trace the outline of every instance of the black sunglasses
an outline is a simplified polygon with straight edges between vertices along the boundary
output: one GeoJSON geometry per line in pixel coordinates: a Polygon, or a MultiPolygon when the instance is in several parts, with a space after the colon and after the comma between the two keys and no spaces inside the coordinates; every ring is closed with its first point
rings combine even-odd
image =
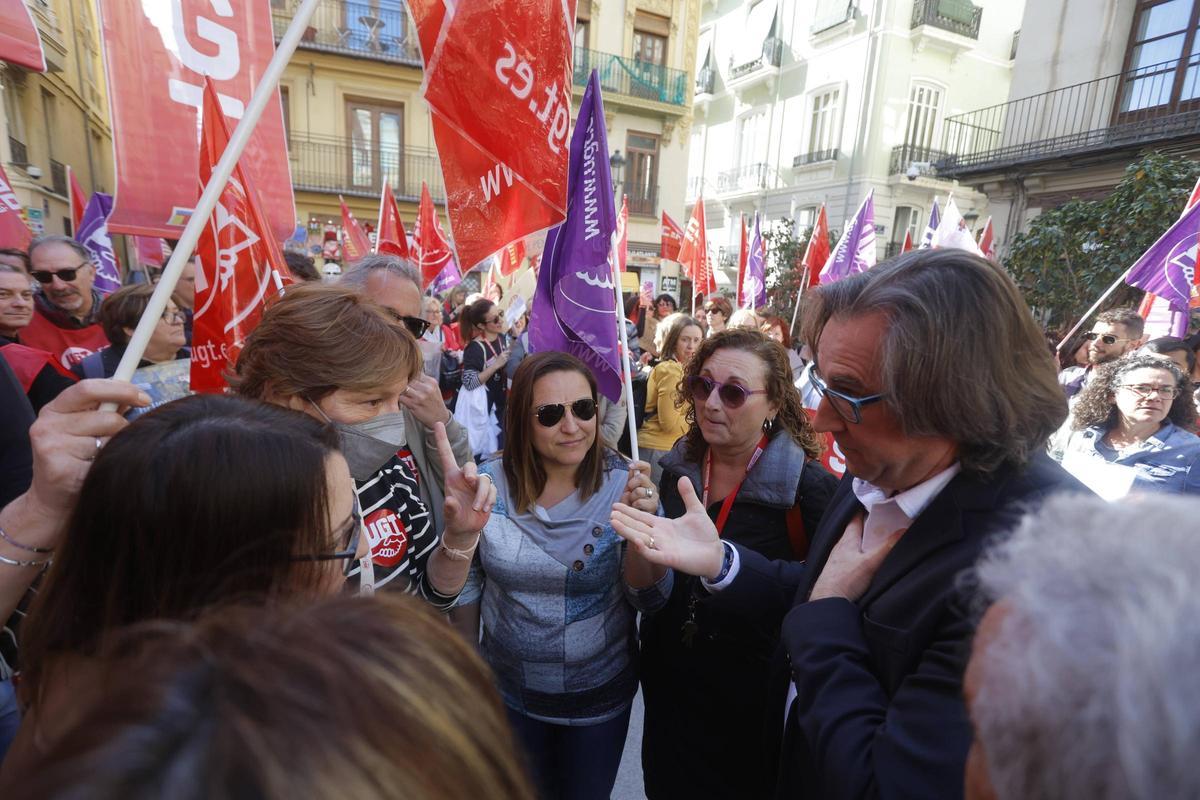
{"type": "Polygon", "coordinates": [[[56,277],[65,282],[69,282],[75,280],[79,271],[86,265],[81,265],[77,268],[54,271],[39,270],[31,272],[32,277],[42,284],[51,284],[56,277]]]}
{"type": "Polygon", "coordinates": [[[1095,332],[1089,332],[1084,335],[1084,339],[1088,341],[1095,341],[1098,337],[1105,344],[1110,346],[1114,344],[1118,341],[1129,341],[1129,337],[1119,337],[1112,334],[1102,334],[1095,332]]]}
{"type": "Polygon", "coordinates": [[[421,338],[430,327],[430,323],[423,318],[403,315],[390,308],[384,306],[385,310],[395,319],[403,324],[410,333],[416,338],[421,338]]]}
{"type": "Polygon", "coordinates": [[[686,383],[688,391],[697,402],[704,403],[715,389],[723,406],[730,409],[741,408],[751,395],[768,393],[766,389],[760,390],[749,390],[737,384],[729,383],[721,383],[704,376],[690,376],[686,383]]]}
{"type": "MultiPolygon", "coordinates": [[[[547,428],[556,426],[563,418],[568,404],[548,404],[536,407],[536,416],[538,423],[547,428]]],[[[598,411],[596,401],[590,398],[583,398],[569,404],[572,414],[577,420],[586,421],[593,419],[598,411]]]]}

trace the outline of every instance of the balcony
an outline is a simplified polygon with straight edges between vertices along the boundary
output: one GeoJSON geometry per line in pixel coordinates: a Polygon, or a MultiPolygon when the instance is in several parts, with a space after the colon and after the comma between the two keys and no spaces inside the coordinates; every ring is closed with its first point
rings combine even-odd
{"type": "MultiPolygon", "coordinates": [[[[418,67],[422,65],[415,29],[412,25],[404,3],[388,0],[371,2],[348,0],[321,0],[299,44],[299,48],[404,64],[418,67]]],[[[282,37],[294,15],[299,0],[271,0],[273,25],[276,42],[282,37]]]]}
{"type": "Polygon", "coordinates": [[[439,161],[434,151],[416,148],[391,149],[359,147],[341,138],[311,136],[303,139],[295,138],[289,144],[292,180],[295,190],[369,197],[378,197],[381,191],[383,176],[387,175],[398,200],[419,201],[422,181],[427,182],[434,200],[442,202],[445,198],[439,161]]]}
{"type": "Polygon", "coordinates": [[[27,166],[29,162],[26,145],[22,142],[10,135],[8,138],[11,156],[11,164],[22,167],[27,166]]]}
{"type": "Polygon", "coordinates": [[[717,193],[723,195],[732,195],[748,193],[755,193],[776,188],[781,185],[778,174],[774,167],[766,163],[756,163],[719,173],[717,181],[717,193]]]}
{"type": "Polygon", "coordinates": [[[53,191],[57,194],[64,197],[68,196],[68,183],[66,169],[63,164],[51,158],[50,163],[51,185],[53,191]]]}
{"type": "Polygon", "coordinates": [[[944,149],[948,154],[935,164],[940,175],[953,178],[1070,157],[1108,158],[1171,142],[1200,139],[1200,87],[1196,83],[1197,68],[1180,59],[1132,70],[947,118],[944,123],[944,149]]]}
{"type": "Polygon", "coordinates": [[[723,246],[718,248],[718,266],[722,269],[731,271],[735,271],[739,268],[740,249],[737,247],[729,247],[723,246]]]}
{"type": "Polygon", "coordinates": [[[770,89],[779,74],[783,56],[784,46],[783,40],[776,37],[769,37],[763,41],[761,52],[756,59],[742,64],[735,64],[732,57],[726,83],[729,89],[741,94],[756,85],[764,84],[770,89]]]}
{"type": "Polygon", "coordinates": [[[921,26],[927,25],[972,39],[978,40],[981,18],[983,9],[974,5],[967,0],[915,0],[912,17],[911,28],[915,30],[921,26]]]}
{"type": "Polygon", "coordinates": [[[653,217],[657,216],[659,187],[655,186],[643,187],[645,186],[625,186],[625,190],[630,215],[653,217]]]}
{"type": "Polygon", "coordinates": [[[932,165],[944,160],[949,154],[944,151],[917,145],[905,144],[892,148],[889,170],[889,176],[905,175],[913,164],[926,164],[931,166],[918,167],[922,176],[932,173],[932,165]]]}
{"type": "Polygon", "coordinates": [[[807,166],[836,161],[840,154],[837,148],[809,152],[795,156],[793,160],[793,169],[802,168],[807,166]]]}
{"type": "Polygon", "coordinates": [[[810,34],[816,37],[841,26],[845,23],[855,19],[857,11],[855,0],[847,0],[839,7],[835,7],[829,11],[820,11],[810,27],[810,34]]]}
{"type": "Polygon", "coordinates": [[[574,67],[573,78],[575,87],[582,92],[593,69],[597,70],[606,101],[627,102],[633,100],[632,105],[643,107],[648,103],[663,104],[671,108],[661,110],[682,114],[691,101],[691,96],[686,91],[691,78],[687,72],[651,63],[583,48],[576,47],[574,51],[574,67]]]}
{"type": "Polygon", "coordinates": [[[889,259],[901,254],[903,246],[903,242],[890,241],[886,243],[884,259],[889,259]]]}
{"type": "Polygon", "coordinates": [[[704,67],[698,71],[696,78],[694,92],[696,96],[714,94],[716,79],[716,71],[710,67],[704,67]]]}

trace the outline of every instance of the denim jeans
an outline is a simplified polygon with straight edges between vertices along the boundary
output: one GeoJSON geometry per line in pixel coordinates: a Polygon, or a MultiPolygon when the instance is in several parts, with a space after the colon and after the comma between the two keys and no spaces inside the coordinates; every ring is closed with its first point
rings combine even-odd
{"type": "Polygon", "coordinates": [[[10,678],[0,682],[0,762],[2,762],[7,751],[15,736],[21,720],[20,710],[12,680],[10,678]]]}
{"type": "Polygon", "coordinates": [[[508,716],[519,743],[524,749],[541,800],[608,800],[614,785],[621,760],[631,713],[630,706],[614,719],[594,725],[574,726],[552,724],[536,720],[509,709],[508,716]]]}

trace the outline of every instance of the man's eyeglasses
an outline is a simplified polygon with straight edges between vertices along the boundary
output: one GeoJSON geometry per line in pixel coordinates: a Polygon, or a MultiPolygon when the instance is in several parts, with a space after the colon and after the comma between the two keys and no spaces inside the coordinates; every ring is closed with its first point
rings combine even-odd
{"type": "Polygon", "coordinates": [[[1176,386],[1170,386],[1147,384],[1119,384],[1119,388],[1127,389],[1140,398],[1144,399],[1155,393],[1172,400],[1180,395],[1181,389],[1176,386]]]}
{"type": "Polygon", "coordinates": [[[356,497],[346,528],[337,535],[336,540],[338,549],[332,552],[297,555],[292,557],[291,561],[319,561],[342,560],[346,562],[343,569],[344,573],[348,574],[352,568],[357,553],[363,522],[359,505],[356,497]]]}
{"type": "Polygon", "coordinates": [[[829,388],[814,367],[810,374],[813,385],[817,392],[828,401],[838,415],[847,422],[854,424],[860,424],[862,419],[861,411],[862,407],[878,402],[886,397],[886,393],[880,393],[863,397],[855,397],[829,388]]]}
{"type": "Polygon", "coordinates": [[[718,393],[718,397],[724,407],[728,409],[741,408],[751,395],[766,394],[768,390],[749,390],[737,384],[729,383],[721,383],[704,376],[689,376],[686,381],[687,389],[697,403],[705,403],[715,389],[718,393]]]}
{"type": "Polygon", "coordinates": [[[1105,344],[1110,346],[1114,344],[1118,341],[1131,341],[1130,337],[1121,337],[1111,334],[1103,334],[1092,331],[1084,334],[1084,339],[1088,341],[1094,341],[1098,338],[1105,344]]]}
{"type": "Polygon", "coordinates": [[[90,264],[86,262],[80,264],[75,268],[66,269],[55,271],[39,270],[31,272],[32,277],[42,284],[51,284],[56,277],[65,282],[69,282],[75,280],[79,271],[90,264]]]}
{"type": "MultiPolygon", "coordinates": [[[[565,415],[567,404],[548,404],[536,407],[536,418],[539,424],[544,427],[551,428],[558,424],[565,415]]],[[[598,411],[596,401],[590,398],[582,398],[569,404],[572,415],[578,420],[585,421],[593,419],[598,411]]]]}
{"type": "Polygon", "coordinates": [[[422,337],[430,327],[430,323],[423,318],[403,315],[388,307],[384,307],[387,312],[395,319],[403,324],[413,337],[418,339],[422,337]]]}

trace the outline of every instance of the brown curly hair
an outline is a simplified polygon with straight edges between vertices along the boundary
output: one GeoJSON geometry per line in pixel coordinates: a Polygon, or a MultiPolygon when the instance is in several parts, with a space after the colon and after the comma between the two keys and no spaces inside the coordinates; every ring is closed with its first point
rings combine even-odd
{"type": "Polygon", "coordinates": [[[1173,361],[1144,354],[1131,354],[1111,363],[1096,368],[1096,375],[1081,392],[1072,412],[1073,416],[1072,428],[1079,431],[1096,426],[1109,431],[1116,423],[1118,413],[1113,396],[1120,378],[1132,371],[1145,368],[1161,369],[1172,374],[1180,393],[1175,397],[1166,418],[1183,430],[1194,431],[1196,420],[1196,409],[1193,397],[1193,385],[1190,377],[1184,374],[1173,361]]]}
{"type": "Polygon", "coordinates": [[[820,438],[813,428],[803,407],[801,396],[792,381],[790,363],[784,348],[757,330],[741,329],[727,329],[704,340],[693,357],[684,369],[683,377],[677,387],[677,407],[686,408],[686,418],[690,428],[685,436],[685,455],[690,461],[700,462],[708,446],[696,421],[694,400],[685,387],[689,378],[699,375],[707,361],[717,352],[724,349],[740,350],[757,356],[766,368],[767,401],[778,405],[779,412],[768,435],[773,438],[784,431],[811,458],[817,459],[823,450],[820,438]]]}

